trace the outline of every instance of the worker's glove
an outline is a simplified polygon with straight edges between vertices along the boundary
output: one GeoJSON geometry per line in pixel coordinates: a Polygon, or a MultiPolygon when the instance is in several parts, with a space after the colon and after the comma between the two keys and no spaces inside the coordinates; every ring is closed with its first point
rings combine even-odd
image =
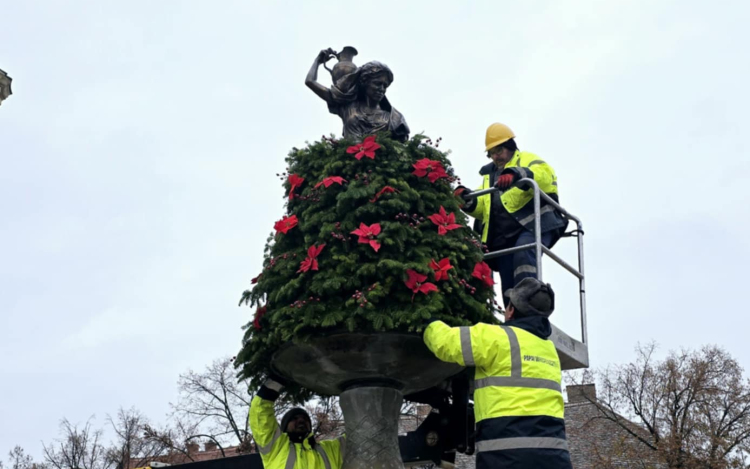
{"type": "Polygon", "coordinates": [[[464,186],[460,185],[454,190],[454,195],[461,198],[464,198],[464,196],[469,194],[473,192],[464,186]]]}
{"type": "Polygon", "coordinates": [[[513,173],[506,174],[502,174],[497,180],[495,184],[497,188],[505,190],[512,186],[513,182],[514,184],[518,178],[517,174],[513,173]]]}
{"type": "Polygon", "coordinates": [[[284,387],[288,384],[287,380],[273,372],[270,372],[257,394],[259,396],[264,399],[273,401],[277,399],[284,387]]]}
{"type": "Polygon", "coordinates": [[[469,197],[472,191],[464,186],[458,186],[454,191],[455,196],[462,199],[462,203],[460,205],[461,209],[469,212],[473,211],[476,204],[476,198],[469,197]]]}
{"type": "Polygon", "coordinates": [[[265,386],[273,388],[279,388],[274,390],[280,391],[284,387],[288,386],[288,380],[283,377],[272,371],[268,375],[264,385],[265,386]]]}

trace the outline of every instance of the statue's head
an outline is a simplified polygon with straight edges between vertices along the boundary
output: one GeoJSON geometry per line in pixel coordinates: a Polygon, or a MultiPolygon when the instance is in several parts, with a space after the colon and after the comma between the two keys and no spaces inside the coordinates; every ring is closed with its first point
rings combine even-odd
{"type": "Polygon", "coordinates": [[[359,68],[359,93],[360,99],[368,98],[371,102],[376,103],[381,101],[384,97],[387,89],[393,81],[393,73],[387,65],[376,61],[371,61],[359,68]]]}

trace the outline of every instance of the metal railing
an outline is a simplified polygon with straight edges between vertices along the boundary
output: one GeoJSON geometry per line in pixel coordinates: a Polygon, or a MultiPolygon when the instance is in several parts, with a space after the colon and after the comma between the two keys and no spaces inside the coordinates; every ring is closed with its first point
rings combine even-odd
{"type": "MultiPolygon", "coordinates": [[[[578,278],[579,282],[580,316],[581,322],[582,344],[588,344],[586,312],[585,282],[583,248],[583,227],[579,218],[571,214],[540,189],[535,180],[528,178],[523,178],[515,183],[513,187],[529,186],[533,187],[534,225],[535,242],[528,244],[491,252],[485,254],[483,258],[488,259],[504,256],[531,249],[535,250],[537,269],[537,279],[542,280],[542,254],[545,254],[573,275],[578,278]],[[541,199],[563,214],[567,220],[572,220],[578,225],[573,235],[577,238],[578,258],[578,269],[574,268],[542,244],[541,219],[541,199]]],[[[499,188],[492,188],[473,192],[464,197],[468,198],[475,198],[497,192],[501,192],[499,188]]]]}

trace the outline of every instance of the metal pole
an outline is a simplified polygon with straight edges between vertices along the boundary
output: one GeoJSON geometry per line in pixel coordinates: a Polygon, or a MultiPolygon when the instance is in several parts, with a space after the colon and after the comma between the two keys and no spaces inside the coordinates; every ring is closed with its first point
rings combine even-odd
{"type": "Polygon", "coordinates": [[[501,191],[499,190],[501,189],[494,187],[486,189],[472,192],[471,193],[466,195],[466,197],[471,198],[476,198],[480,196],[489,194],[501,191]]]}
{"type": "Polygon", "coordinates": [[[575,216],[571,214],[557,203],[557,202],[544,192],[540,192],[541,197],[547,204],[551,205],[559,211],[569,218],[574,220],[578,223],[580,220],[575,216]]]}
{"type": "Polygon", "coordinates": [[[533,243],[523,245],[496,251],[495,251],[484,254],[484,259],[490,259],[503,256],[526,250],[535,248],[535,244],[533,243]]]}
{"type": "Polygon", "coordinates": [[[564,268],[579,279],[583,278],[583,275],[578,272],[575,268],[570,265],[561,258],[554,253],[548,248],[543,246],[542,248],[544,253],[546,254],[564,268]]]}
{"type": "Polygon", "coordinates": [[[576,220],[578,232],[577,238],[578,242],[578,269],[581,275],[579,278],[580,298],[581,319],[582,341],[584,344],[588,344],[587,324],[586,301],[585,273],[584,268],[583,239],[584,232],[580,220],[576,220]]]}
{"type": "Polygon", "coordinates": [[[524,178],[519,181],[519,185],[525,182],[532,185],[534,192],[534,214],[535,218],[534,222],[535,232],[535,243],[536,247],[535,250],[537,269],[537,278],[539,281],[543,281],[542,270],[542,242],[540,206],[541,202],[540,195],[540,190],[538,185],[533,179],[524,178]]]}

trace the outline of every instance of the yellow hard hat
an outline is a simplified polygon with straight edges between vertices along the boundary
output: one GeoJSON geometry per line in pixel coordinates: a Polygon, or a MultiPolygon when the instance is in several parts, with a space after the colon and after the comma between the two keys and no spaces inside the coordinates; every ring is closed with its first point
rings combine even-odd
{"type": "Polygon", "coordinates": [[[487,128],[485,141],[486,145],[486,151],[488,151],[492,148],[505,142],[515,137],[515,135],[511,129],[506,125],[499,123],[493,123],[487,128]]]}

